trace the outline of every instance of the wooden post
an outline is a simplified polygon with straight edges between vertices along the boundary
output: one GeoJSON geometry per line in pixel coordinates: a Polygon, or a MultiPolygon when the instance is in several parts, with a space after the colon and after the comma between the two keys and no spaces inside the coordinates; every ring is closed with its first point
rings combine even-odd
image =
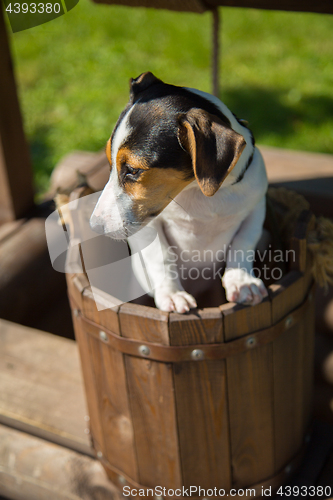
{"type": "Polygon", "coordinates": [[[219,98],[219,67],[220,45],[219,35],[220,25],[220,17],[218,7],[212,9],[212,21],[213,19],[212,28],[212,79],[213,95],[219,98]]]}
{"type": "Polygon", "coordinates": [[[33,195],[32,170],[30,160],[28,146],[24,134],[22,121],[16,89],[11,57],[2,8],[0,8],[0,123],[0,224],[23,216],[33,205],[33,195]]]}

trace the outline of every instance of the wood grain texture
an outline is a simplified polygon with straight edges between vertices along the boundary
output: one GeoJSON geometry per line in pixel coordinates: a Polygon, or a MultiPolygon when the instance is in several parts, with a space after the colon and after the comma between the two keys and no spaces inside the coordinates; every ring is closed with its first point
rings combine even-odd
{"type": "MultiPolygon", "coordinates": [[[[274,444],[276,468],[282,468],[295,455],[302,445],[304,434],[308,429],[310,422],[313,379],[313,348],[314,326],[311,316],[314,307],[310,303],[305,310],[305,314],[300,323],[293,325],[273,343],[274,381],[274,410],[275,432],[274,444]]],[[[271,295],[273,323],[290,313],[288,318],[292,318],[292,310],[303,302],[308,293],[311,280],[310,268],[305,268],[305,274],[295,271],[291,271],[276,285],[271,285],[270,290],[274,290],[271,295]]],[[[305,233],[310,218],[308,218],[304,226],[305,233]]]]}
{"type": "Polygon", "coordinates": [[[4,18],[3,9],[1,9],[0,16],[0,72],[1,76],[0,83],[0,224],[24,216],[27,211],[33,207],[34,203],[33,177],[28,146],[25,138],[17,94],[13,68],[4,18]]]}
{"type": "Polygon", "coordinates": [[[197,343],[207,344],[214,343],[220,343],[224,341],[223,332],[222,316],[219,308],[207,308],[202,310],[198,310],[194,313],[182,314],[174,313],[170,314],[169,326],[170,334],[170,345],[191,345],[197,343]]]}
{"type": "MultiPolygon", "coordinates": [[[[96,357],[93,349],[99,349],[98,341],[89,337],[82,327],[82,323],[79,316],[72,314],[75,336],[79,349],[81,365],[81,369],[83,377],[86,398],[89,416],[89,426],[92,443],[95,451],[97,450],[101,451],[105,456],[106,452],[102,424],[102,412],[97,391],[96,390],[97,385],[100,381],[93,364],[96,357]],[[95,340],[95,344],[91,345],[92,340],[95,340]]],[[[97,363],[100,361],[97,357],[97,363]]]]}
{"type": "Polygon", "coordinates": [[[240,304],[232,303],[223,304],[220,308],[223,315],[223,320],[225,329],[227,332],[226,340],[230,341],[252,332],[265,328],[267,328],[272,324],[271,311],[271,305],[269,299],[265,298],[261,303],[254,306],[245,306],[240,304]]]}
{"type": "Polygon", "coordinates": [[[85,418],[87,414],[77,346],[75,342],[70,340],[2,320],[0,321],[0,422],[63,445],[87,454],[92,454],[89,437],[85,432],[87,425],[85,418]]]}
{"type": "Polygon", "coordinates": [[[71,275],[67,274],[66,277],[69,297],[73,299],[73,305],[72,309],[78,308],[81,312],[83,309],[83,300],[82,296],[85,289],[89,287],[89,282],[85,274],[73,274],[71,275]]]}
{"type": "Polygon", "coordinates": [[[104,375],[102,384],[98,388],[102,395],[102,425],[105,438],[105,447],[109,463],[135,480],[138,480],[138,468],[136,460],[133,425],[129,407],[129,400],[123,355],[117,351],[111,349],[108,345],[100,342],[101,358],[101,365],[104,375]]]}
{"type": "Polygon", "coordinates": [[[275,284],[269,286],[268,290],[272,304],[272,323],[275,324],[304,301],[306,294],[306,287],[307,279],[305,279],[303,273],[296,271],[291,271],[275,284]]]}
{"type": "Polygon", "coordinates": [[[303,433],[309,432],[308,431],[313,419],[314,393],[314,365],[315,343],[315,287],[314,285],[310,291],[310,302],[305,314],[303,329],[303,343],[304,345],[303,350],[304,354],[302,371],[303,373],[303,433]]]}
{"type": "Polygon", "coordinates": [[[84,289],[82,297],[83,309],[84,316],[89,319],[97,323],[102,327],[104,327],[118,335],[120,334],[119,319],[118,312],[120,307],[116,306],[108,309],[98,310],[96,304],[95,299],[98,299],[97,295],[93,295],[90,286],[84,289]]]}
{"type": "Polygon", "coordinates": [[[153,486],[160,485],[171,488],[178,488],[182,485],[179,458],[178,439],[172,371],[172,366],[168,364],[127,356],[125,360],[135,440],[139,472],[139,482],[147,486],[153,486]]]}
{"type": "MultiPolygon", "coordinates": [[[[333,155],[320,153],[290,150],[283,148],[277,148],[266,146],[258,145],[264,159],[267,171],[268,179],[270,184],[274,183],[289,182],[301,180],[308,180],[321,178],[323,179],[332,177],[333,173],[333,155]]],[[[332,3],[328,0],[330,4],[332,3]]]]}
{"type": "Polygon", "coordinates": [[[233,480],[235,485],[249,485],[260,481],[273,475],[274,471],[273,440],[273,380],[272,357],[272,345],[267,345],[227,360],[227,371],[230,427],[233,480]]]}
{"type": "MultiPolygon", "coordinates": [[[[135,480],[138,479],[134,442],[133,427],[130,413],[124,361],[124,357],[122,353],[113,349],[106,343],[101,340],[88,336],[87,341],[90,348],[89,368],[94,374],[94,383],[92,389],[95,394],[95,403],[97,399],[99,417],[101,418],[102,443],[96,443],[96,452],[101,451],[109,463],[135,480]],[[98,448],[99,444],[103,447],[98,448]]],[[[83,295],[83,313],[85,317],[101,325],[101,330],[104,326],[119,335],[119,325],[117,311],[109,309],[98,311],[90,289],[85,289],[83,295]]],[[[83,370],[87,368],[84,363],[83,370]]]]}
{"type": "MultiPolygon", "coordinates": [[[[126,376],[130,398],[130,404],[133,426],[140,483],[149,486],[161,485],[173,488],[180,487],[182,482],[179,458],[178,433],[176,418],[172,368],[171,364],[157,362],[125,355],[126,376]]],[[[168,328],[168,314],[152,308],[130,304],[125,304],[120,307],[119,319],[120,323],[120,334],[125,337],[150,342],[156,342],[165,345],[169,345],[168,328]]]]}
{"type": "Polygon", "coordinates": [[[121,494],[108,480],[105,472],[99,462],[91,458],[25,433],[0,425],[0,493],[13,500],[119,500],[123,498],[121,494]]]}
{"type": "Polygon", "coordinates": [[[169,313],[150,307],[133,304],[124,304],[120,307],[119,318],[122,336],[128,338],[151,342],[160,343],[164,345],[170,345],[168,327],[169,313]]]}
{"type": "MultiPolygon", "coordinates": [[[[273,429],[273,383],[272,344],[253,348],[236,356],[231,357],[226,360],[227,378],[232,466],[232,481],[234,485],[246,486],[260,482],[274,474],[273,429]]],[[[255,317],[248,320],[248,313],[242,308],[234,310],[232,315],[224,313],[224,333],[226,341],[235,338],[235,324],[237,328],[236,337],[250,333],[254,327],[261,329],[271,324],[271,314],[269,301],[263,308],[257,307],[249,308],[255,317]]]]}
{"type": "MultiPolygon", "coordinates": [[[[228,425],[228,414],[226,388],[226,372],[224,360],[214,361],[204,361],[174,364],[174,378],[181,461],[183,477],[183,483],[185,487],[194,486],[205,488],[212,488],[216,487],[228,489],[231,485],[230,462],[230,449],[228,425]]],[[[170,345],[187,345],[205,343],[223,343],[222,315],[218,308],[213,308],[186,315],[170,314],[170,345]]]]}
{"type": "Polygon", "coordinates": [[[274,385],[274,434],[275,466],[277,470],[283,469],[296,454],[300,449],[303,443],[304,431],[303,421],[304,403],[303,404],[304,392],[303,381],[305,376],[304,371],[304,325],[303,321],[284,332],[281,336],[276,339],[273,345],[274,385]]]}

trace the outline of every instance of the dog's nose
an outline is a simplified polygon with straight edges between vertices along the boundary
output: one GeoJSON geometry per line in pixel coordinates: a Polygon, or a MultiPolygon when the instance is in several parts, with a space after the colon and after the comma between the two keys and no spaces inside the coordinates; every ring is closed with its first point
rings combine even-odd
{"type": "Polygon", "coordinates": [[[103,222],[101,218],[96,216],[93,213],[90,218],[90,228],[95,232],[99,234],[104,234],[104,226],[103,222]]]}

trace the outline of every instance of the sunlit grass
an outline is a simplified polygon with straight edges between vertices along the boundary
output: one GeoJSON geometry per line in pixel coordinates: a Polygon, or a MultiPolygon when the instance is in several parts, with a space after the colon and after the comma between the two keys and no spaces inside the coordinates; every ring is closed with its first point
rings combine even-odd
{"type": "MultiPolygon", "coordinates": [[[[76,149],[96,151],[103,147],[121,110],[128,100],[128,79],[148,70],[169,83],[199,88],[205,91],[211,91],[210,67],[211,55],[211,19],[209,13],[202,15],[100,5],[84,0],[80,0],[79,5],[67,14],[42,26],[14,34],[11,38],[26,131],[30,144],[37,188],[41,192],[47,189],[50,172],[62,156],[76,149]]],[[[239,116],[248,120],[258,142],[280,147],[333,153],[333,16],[224,8],[222,12],[221,98],[239,116]]]]}

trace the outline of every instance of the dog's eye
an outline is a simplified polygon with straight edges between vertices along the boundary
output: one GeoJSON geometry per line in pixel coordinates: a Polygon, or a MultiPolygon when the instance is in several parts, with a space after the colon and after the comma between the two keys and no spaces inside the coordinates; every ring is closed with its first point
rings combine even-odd
{"type": "Polygon", "coordinates": [[[129,177],[133,178],[137,177],[142,170],[142,169],[137,168],[133,168],[128,165],[126,165],[125,168],[126,170],[125,177],[129,177]]]}

